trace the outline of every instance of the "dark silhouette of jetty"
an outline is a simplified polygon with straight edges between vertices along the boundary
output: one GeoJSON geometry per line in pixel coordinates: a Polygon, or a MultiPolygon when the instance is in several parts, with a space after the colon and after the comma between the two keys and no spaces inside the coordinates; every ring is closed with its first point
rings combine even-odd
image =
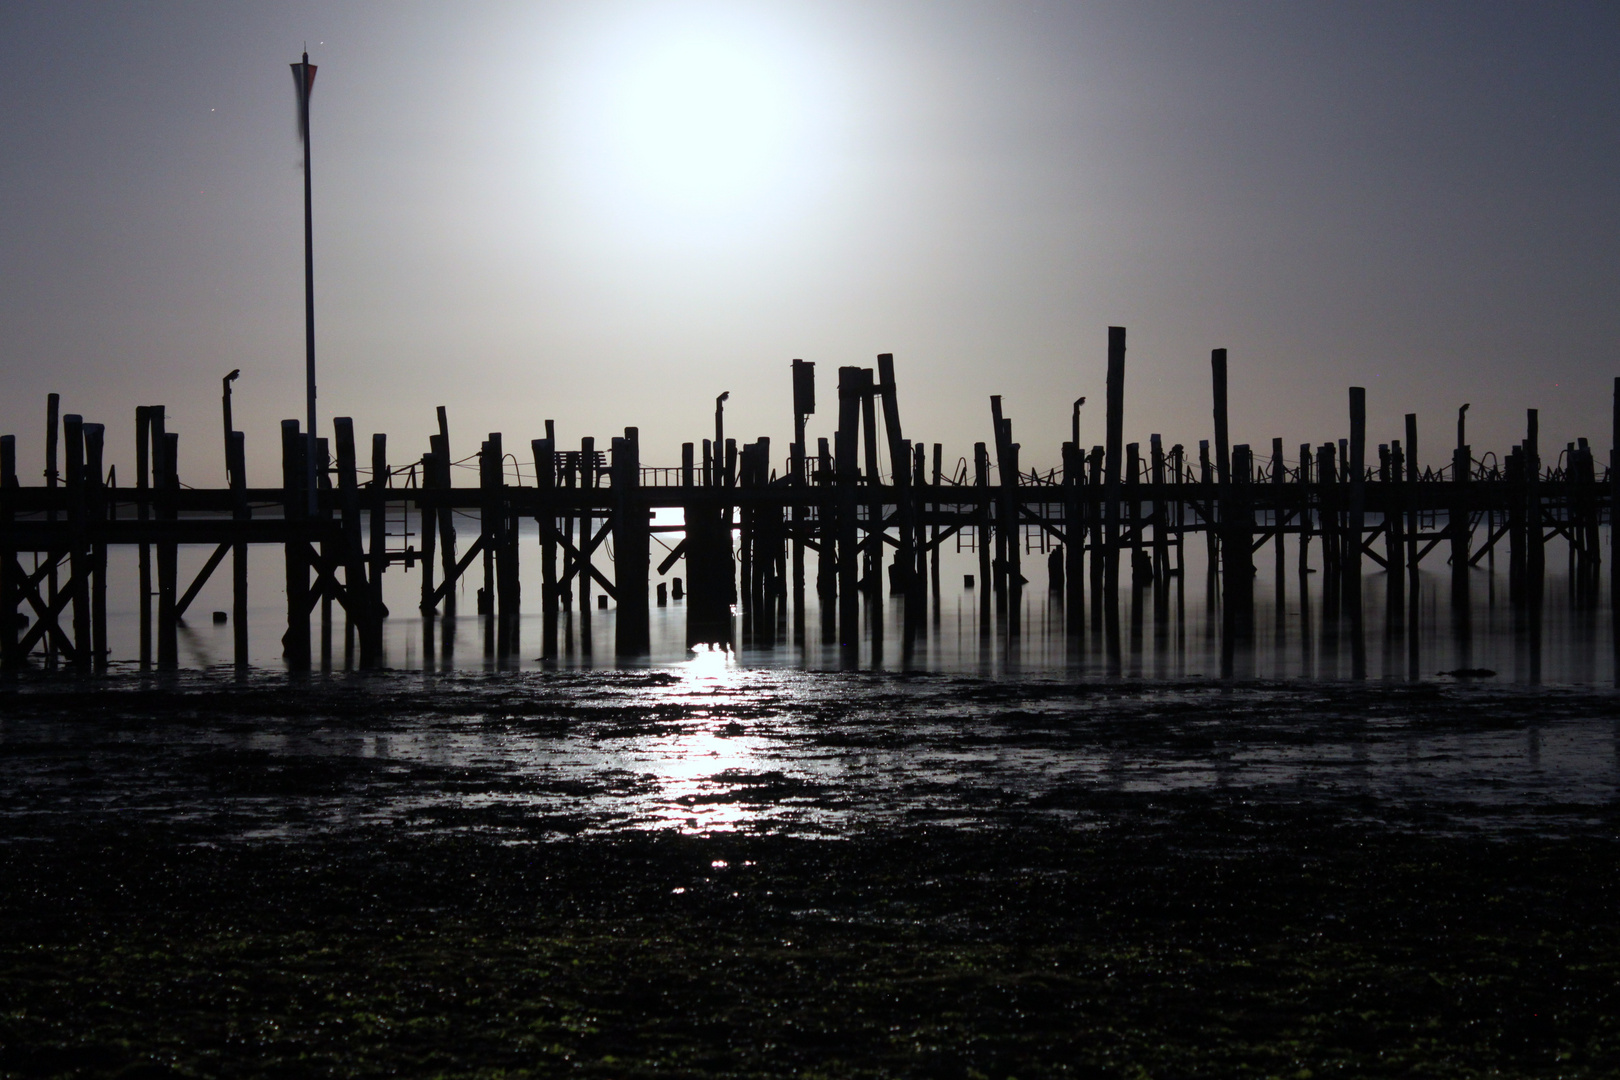
{"type": "MultiPolygon", "coordinates": [[[[529,446],[534,482],[513,475],[500,432],[480,442],[477,487],[454,486],[451,435],[443,406],[426,452],[395,468],[383,434],[372,435],[366,480],[351,419],[335,418],[332,445],[281,421],[282,486],[247,487],[243,433],[231,424],[231,373],[223,387],[226,488],[182,488],[176,467],[178,435],[166,430],[163,406],[138,407],[136,486],[117,488],[103,464],[105,426],[58,414],[58,396],[49,397],[45,485],[18,485],[15,436],[0,437],[0,653],[10,670],[41,661],[97,670],[107,666],[107,546],[139,545],[141,664],[177,667],[177,627],[205,581],[231,557],[236,665],[248,666],[247,545],[272,544],[284,548],[287,614],[283,656],[292,671],[310,668],[312,615],[319,609],[327,636],[335,603],[362,668],[383,663],[383,576],[392,568],[418,574],[422,617],[453,613],[457,584],[478,567],[486,653],[505,658],[519,649],[519,521],[532,517],[540,529],[541,657],[557,656],[559,620],[577,604],[582,621],[612,600],[616,654],[627,659],[648,653],[654,533],[679,534],[655,570],[673,577],[673,600],[684,603],[689,643],[730,643],[736,611],[751,642],[805,641],[806,589],[816,591],[820,642],[854,652],[864,630],[880,647],[886,595],[899,598],[905,646],[927,632],[925,612],[941,598],[940,546],[969,539],[979,561],[977,579],[995,598],[979,605],[982,632],[1017,636],[1025,554],[1045,553],[1048,586],[1061,600],[1068,639],[1098,647],[1118,670],[1122,588],[1162,606],[1185,574],[1185,543],[1202,533],[1225,657],[1255,635],[1254,581],[1269,547],[1280,621],[1286,587],[1285,537],[1293,536],[1302,591],[1312,543],[1320,546],[1322,616],[1345,622],[1359,644],[1364,569],[1387,572],[1385,625],[1416,624],[1418,568],[1445,560],[1465,619],[1468,570],[1505,547],[1514,615],[1539,626],[1549,540],[1566,541],[1574,605],[1599,609],[1602,530],[1616,504],[1620,468],[1600,469],[1585,438],[1544,462],[1532,409],[1523,441],[1503,455],[1476,456],[1466,440],[1464,405],[1448,463],[1420,467],[1416,415],[1406,415],[1405,439],[1367,448],[1364,390],[1348,390],[1349,438],[1302,446],[1291,468],[1279,438],[1268,449],[1229,443],[1225,349],[1212,353],[1214,438],[1196,446],[1123,443],[1125,329],[1109,328],[1105,444],[1063,443],[1061,469],[1026,470],[999,397],[990,398],[993,438],[946,471],[944,448],[904,437],[893,356],[838,371],[836,435],[807,446],[804,420],[817,409],[814,365],[793,361],[794,441],[776,462],[768,436],[740,446],[724,434],[724,396],[717,400],[714,438],[684,444],[679,467],[645,466],[633,426],[600,450],[590,437],[572,450],[557,445],[552,420],[529,446]],[[187,585],[177,575],[178,544],[215,545],[203,570],[187,585]],[[477,534],[460,547],[454,513],[476,513],[477,534]],[[681,510],[685,524],[655,524],[658,509],[681,510]]],[[[1609,607],[1620,612],[1620,577],[1610,573],[1609,607]]],[[[1616,380],[1615,444],[1620,446],[1620,380],[1616,380]]],[[[1620,534],[1609,530],[1611,560],[1620,534]]]]}

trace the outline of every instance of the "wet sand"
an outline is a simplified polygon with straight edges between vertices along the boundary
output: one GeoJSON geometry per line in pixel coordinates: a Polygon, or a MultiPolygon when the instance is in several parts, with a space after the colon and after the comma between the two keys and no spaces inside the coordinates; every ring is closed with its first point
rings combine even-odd
{"type": "Polygon", "coordinates": [[[664,670],[250,680],[31,679],[4,691],[0,728],[1,1075],[1200,1076],[1611,1075],[1620,1069],[1617,716],[1612,693],[1443,684],[993,682],[967,676],[761,671],[697,664],[664,670]]]}

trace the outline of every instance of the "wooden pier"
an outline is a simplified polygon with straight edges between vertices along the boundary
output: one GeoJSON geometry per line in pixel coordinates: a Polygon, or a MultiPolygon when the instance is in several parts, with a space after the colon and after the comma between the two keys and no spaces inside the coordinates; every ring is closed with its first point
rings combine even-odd
{"type": "MultiPolygon", "coordinates": [[[[835,436],[806,446],[805,419],[817,411],[814,365],[793,361],[794,441],[776,457],[768,436],[740,445],[723,433],[723,394],[716,407],[714,438],[683,444],[680,466],[645,465],[637,429],[565,450],[549,422],[528,448],[529,477],[506,464],[516,449],[491,432],[473,455],[456,459],[444,408],[424,450],[392,465],[385,435],[372,435],[368,469],[348,417],[312,444],[295,419],[281,422],[282,486],[248,488],[244,434],[231,426],[231,375],[223,382],[225,488],[183,487],[177,471],[178,435],[166,430],[162,405],[136,409],[136,482],[120,487],[104,464],[108,430],[48,401],[45,483],[19,484],[15,435],[0,436],[0,665],[107,666],[107,548],[137,545],[139,606],[141,665],[177,667],[177,631],[206,580],[230,560],[235,664],[248,666],[247,546],[273,543],[285,553],[286,666],[308,671],[315,648],[331,657],[334,607],[341,612],[344,652],[364,668],[383,664],[383,576],[392,569],[420,574],[419,616],[451,614],[464,579],[473,574],[487,652],[500,659],[520,651],[519,522],[535,519],[541,544],[538,607],[545,617],[540,656],[558,656],[558,619],[575,604],[583,618],[612,602],[618,656],[646,655],[655,574],[658,603],[683,603],[690,643],[731,643],[738,621],[745,641],[764,645],[815,638],[854,654],[864,637],[881,649],[886,601],[903,606],[904,649],[927,632],[926,612],[941,601],[941,546],[966,540],[979,560],[973,586],[994,595],[979,607],[985,628],[1014,637],[1029,572],[1063,601],[1066,634],[1120,656],[1120,593],[1153,589],[1156,599],[1184,572],[1187,537],[1203,534],[1227,650],[1255,635],[1254,583],[1268,560],[1284,602],[1285,537],[1294,536],[1300,574],[1318,544],[1324,617],[1360,621],[1364,571],[1385,572],[1388,624],[1402,626],[1420,567],[1449,563],[1452,588],[1466,592],[1469,568],[1504,555],[1513,608],[1535,615],[1543,604],[1547,541],[1565,540],[1575,604],[1601,607],[1602,534],[1620,494],[1620,378],[1608,464],[1600,468],[1586,438],[1556,450],[1540,447],[1536,411],[1528,410],[1524,440],[1501,455],[1474,453],[1460,409],[1452,446],[1420,459],[1417,418],[1407,414],[1403,440],[1368,446],[1364,390],[1348,389],[1348,437],[1300,447],[1291,465],[1278,438],[1269,444],[1230,444],[1224,349],[1211,354],[1213,441],[1167,446],[1156,433],[1146,448],[1123,440],[1126,331],[1109,329],[1104,445],[1063,444],[1058,469],[1030,470],[999,397],[990,398],[990,437],[945,469],[950,453],[904,437],[894,357],[837,371],[835,436]],[[214,547],[194,580],[178,578],[179,544],[214,547]],[[454,465],[477,464],[477,486],[456,486],[454,465]],[[820,626],[805,626],[808,588],[815,589],[820,626]],[[476,519],[476,535],[458,537],[457,515],[476,519]],[[683,524],[654,524],[662,509],[680,510],[683,524]]],[[[1620,577],[1610,572],[1608,606],[1620,612],[1620,577]]],[[[1612,567],[1620,535],[1608,530],[1612,567]]]]}

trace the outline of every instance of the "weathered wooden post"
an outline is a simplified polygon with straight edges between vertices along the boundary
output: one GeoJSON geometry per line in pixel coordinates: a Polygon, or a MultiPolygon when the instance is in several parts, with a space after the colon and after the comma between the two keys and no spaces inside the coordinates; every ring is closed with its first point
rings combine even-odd
{"type": "Polygon", "coordinates": [[[1419,465],[1417,415],[1412,412],[1404,415],[1405,429],[1404,455],[1406,463],[1404,501],[1407,515],[1406,524],[1407,551],[1406,564],[1410,578],[1409,591],[1412,597],[1416,597],[1418,588],[1419,558],[1419,536],[1421,524],[1421,500],[1417,486],[1421,475],[1419,465]]]}
{"type": "MultiPolygon", "coordinates": [[[[313,471],[315,490],[309,499],[314,525],[311,534],[319,537],[318,565],[326,569],[318,571],[315,577],[314,595],[318,598],[320,611],[319,633],[320,663],[323,671],[330,670],[332,659],[332,606],[335,596],[335,568],[343,562],[341,529],[335,544],[330,526],[335,503],[331,500],[322,501],[320,493],[330,491],[333,460],[329,442],[325,437],[310,439],[306,432],[306,443],[310,444],[316,465],[313,471]]],[[[349,610],[344,608],[345,665],[353,664],[354,622],[349,610]]]]}
{"type": "Polygon", "coordinates": [[[943,447],[939,442],[932,445],[932,499],[930,505],[933,521],[930,531],[929,557],[930,588],[936,622],[940,611],[941,601],[940,551],[941,529],[939,518],[943,508],[941,501],[943,490],[943,447]]]}
{"type": "Polygon", "coordinates": [[[868,631],[874,659],[881,655],[884,633],[884,538],[885,532],[883,487],[879,461],[876,420],[877,388],[873,369],[862,368],[861,373],[861,439],[864,461],[863,479],[867,487],[865,528],[860,547],[864,554],[862,576],[868,604],[868,631]]]}
{"type": "MultiPolygon", "coordinates": [[[[928,601],[930,584],[929,567],[929,556],[932,550],[928,542],[927,523],[929,510],[928,495],[930,489],[927,470],[928,465],[926,445],[920,441],[912,446],[912,472],[910,485],[915,546],[911,596],[908,601],[916,610],[916,626],[921,628],[928,601]]],[[[935,574],[935,589],[937,593],[937,574],[935,574]]]]}
{"type": "MultiPolygon", "coordinates": [[[[142,671],[149,669],[153,660],[152,617],[151,545],[143,536],[137,550],[139,599],[138,609],[139,629],[139,658],[142,671]]],[[[144,523],[149,520],[151,512],[149,493],[151,475],[150,450],[150,409],[146,406],[138,406],[136,412],[136,500],[137,520],[144,523]]]]}
{"type": "Polygon", "coordinates": [[[831,644],[837,633],[828,634],[827,627],[835,611],[838,584],[837,577],[835,507],[833,502],[835,474],[830,439],[818,438],[815,475],[810,480],[810,487],[816,492],[814,532],[818,546],[817,555],[816,588],[822,616],[823,644],[831,644]]]}
{"type": "Polygon", "coordinates": [[[589,506],[590,492],[596,490],[599,480],[594,437],[585,437],[581,440],[580,463],[580,482],[582,498],[578,515],[578,538],[579,564],[576,576],[579,588],[579,607],[582,612],[590,612],[592,583],[590,570],[594,563],[594,553],[591,548],[593,521],[589,506]]]}
{"type": "Polygon", "coordinates": [[[855,495],[854,486],[858,477],[857,454],[862,392],[866,383],[864,370],[857,367],[840,367],[839,372],[839,425],[835,435],[836,480],[837,492],[839,641],[848,658],[859,648],[860,614],[859,571],[855,495]]]}
{"type": "MultiPolygon", "coordinates": [[[[552,660],[557,656],[557,618],[559,613],[557,569],[557,517],[555,497],[556,483],[555,439],[548,438],[531,440],[531,449],[536,473],[537,493],[537,521],[541,551],[542,597],[542,659],[552,660]]],[[[685,444],[686,474],[690,475],[691,445],[685,444]]]]}
{"type": "Polygon", "coordinates": [[[370,588],[368,606],[369,632],[372,636],[371,650],[375,663],[379,665],[383,662],[383,627],[388,611],[383,599],[383,579],[389,560],[387,549],[387,504],[391,473],[387,459],[386,434],[373,432],[371,450],[371,475],[370,488],[373,501],[369,519],[367,581],[370,588]]]}
{"type": "Polygon", "coordinates": [[[615,652],[621,656],[641,656],[650,651],[649,602],[650,530],[649,507],[640,487],[639,434],[637,427],[625,428],[625,437],[614,439],[611,443],[615,515],[614,525],[615,545],[614,557],[617,610],[615,625],[615,652]]]}
{"type": "Polygon", "coordinates": [[[1298,475],[1298,493],[1297,507],[1299,518],[1299,543],[1297,572],[1301,575],[1302,603],[1306,598],[1304,575],[1309,574],[1309,545],[1313,530],[1314,501],[1311,494],[1313,481],[1312,465],[1313,455],[1309,443],[1301,443],[1300,448],[1300,463],[1298,475]]]}
{"type": "Polygon", "coordinates": [[[1084,511],[1089,527],[1089,549],[1090,620],[1093,634],[1104,628],[1104,606],[1107,556],[1106,558],[1103,521],[1104,517],[1104,446],[1093,446],[1087,458],[1088,480],[1084,505],[1084,511]]]}
{"type": "MultiPolygon", "coordinates": [[[[158,660],[160,668],[172,669],[178,667],[178,576],[177,561],[178,545],[173,539],[160,542],[157,549],[159,586],[158,623],[158,660]]],[[[162,435],[162,453],[158,456],[163,468],[160,514],[161,519],[171,523],[178,520],[177,499],[179,487],[177,462],[179,435],[162,431],[162,418],[158,416],[157,433],[162,435]]]]}
{"type": "Polygon", "coordinates": [[[1253,589],[1254,569],[1252,555],[1253,516],[1252,455],[1247,443],[1232,448],[1229,464],[1231,481],[1222,504],[1223,616],[1226,637],[1234,642],[1247,642],[1253,638],[1253,589]]]}
{"type": "Polygon", "coordinates": [[[1278,437],[1272,439],[1271,479],[1274,569],[1274,614],[1279,641],[1286,625],[1286,595],[1284,531],[1287,517],[1285,480],[1286,476],[1282,439],[1278,437]]]}
{"type": "Polygon", "coordinates": [[[1123,442],[1123,419],[1126,331],[1125,327],[1109,327],[1106,390],[1106,435],[1104,504],[1105,586],[1107,595],[1104,607],[1105,629],[1111,674],[1117,674],[1119,661],[1119,618],[1118,607],[1121,477],[1123,442]]]}
{"type": "MultiPolygon", "coordinates": [[[[890,458],[892,482],[896,490],[897,550],[894,559],[896,586],[902,594],[910,597],[913,592],[915,565],[915,515],[910,488],[911,452],[902,434],[892,354],[884,353],[877,356],[878,372],[877,392],[881,398],[884,422],[890,458]]],[[[916,614],[909,603],[906,617],[909,624],[916,614]]],[[[874,477],[874,482],[881,485],[881,477],[874,477]]]]}
{"type": "Polygon", "coordinates": [[[495,520],[497,532],[496,563],[496,607],[498,623],[498,650],[502,656],[508,656],[517,649],[520,628],[521,592],[517,519],[505,474],[503,443],[501,433],[491,433],[490,438],[495,454],[492,470],[495,483],[495,520]]]}
{"type": "Polygon", "coordinates": [[[1360,620],[1362,587],[1362,553],[1365,528],[1365,435],[1366,419],[1365,388],[1351,387],[1349,391],[1349,414],[1351,434],[1349,442],[1348,476],[1348,518],[1346,532],[1346,564],[1343,569],[1344,601],[1353,618],[1360,620]]]}
{"type": "Polygon", "coordinates": [[[994,597],[986,595],[987,590],[995,590],[991,532],[992,512],[992,498],[989,485],[989,457],[986,443],[974,443],[974,483],[977,499],[975,511],[975,547],[978,559],[978,574],[976,586],[982,628],[988,626],[994,597]]]}
{"type": "Polygon", "coordinates": [[[794,402],[795,434],[792,452],[792,483],[798,496],[792,510],[793,531],[792,562],[793,605],[795,614],[795,642],[803,644],[803,612],[805,600],[804,537],[808,518],[802,495],[807,483],[805,427],[806,418],[816,410],[815,395],[814,364],[799,358],[792,361],[792,386],[794,402]]]}
{"type": "Polygon", "coordinates": [[[1580,466],[1575,503],[1579,510],[1579,525],[1581,565],[1580,571],[1582,603],[1585,608],[1595,608],[1598,603],[1602,562],[1601,553],[1599,495],[1594,453],[1587,439],[1578,439],[1580,466]]]}
{"type": "MultiPolygon", "coordinates": [[[[45,474],[47,491],[54,491],[59,485],[58,452],[60,429],[60,395],[53,392],[47,395],[46,465],[45,474]]],[[[58,565],[61,555],[56,549],[48,552],[47,591],[46,599],[50,610],[54,612],[59,610],[57,602],[59,587],[58,565]]],[[[57,635],[47,635],[45,640],[47,664],[54,666],[57,659],[57,635]]],[[[53,501],[46,514],[46,521],[53,523],[59,518],[53,501]]]]}
{"type": "MultiPolygon", "coordinates": [[[[438,513],[431,501],[431,493],[438,489],[438,471],[437,454],[430,450],[421,456],[421,479],[416,499],[417,514],[422,538],[420,596],[418,610],[423,616],[431,618],[437,613],[437,588],[435,582],[435,573],[437,557],[438,513]]],[[[425,633],[431,639],[431,628],[425,633]]]]}
{"type": "Polygon", "coordinates": [[[1011,638],[1021,637],[1022,616],[1021,589],[1024,580],[1021,571],[1021,557],[1023,545],[1023,527],[1020,520],[1019,465],[1019,444],[1011,440],[1011,420],[1002,420],[1004,454],[998,459],[998,472],[1001,483],[997,518],[1006,536],[1006,631],[1011,638]]]}
{"type": "Polygon", "coordinates": [[[306,672],[310,666],[308,550],[308,502],[304,489],[306,440],[300,432],[298,420],[282,420],[283,513],[288,529],[284,550],[288,625],[283,638],[284,656],[288,669],[293,672],[306,672]]]}
{"type": "Polygon", "coordinates": [[[1169,526],[1166,499],[1166,459],[1161,435],[1153,432],[1150,436],[1149,480],[1151,485],[1150,520],[1152,531],[1152,574],[1155,585],[1166,584],[1169,579],[1169,526]]]}
{"type": "Polygon", "coordinates": [[[1390,445],[1387,482],[1384,486],[1385,494],[1384,520],[1386,528],[1387,596],[1386,610],[1390,626],[1394,629],[1400,629],[1404,626],[1406,554],[1405,519],[1405,501],[1407,497],[1407,486],[1403,481],[1406,466],[1404,450],[1400,440],[1393,440],[1390,445]]]}
{"type": "Polygon", "coordinates": [[[724,466],[722,477],[727,494],[721,503],[722,511],[722,527],[720,535],[724,551],[724,559],[718,564],[722,574],[729,619],[729,608],[739,600],[736,579],[736,565],[733,534],[735,502],[733,494],[737,484],[739,455],[738,446],[735,439],[729,437],[725,442],[724,466]]]}
{"type": "Polygon", "coordinates": [[[1620,654],[1620,376],[1614,379],[1612,393],[1612,415],[1611,448],[1609,463],[1610,584],[1611,613],[1614,620],[1613,636],[1616,650],[1620,654]]]}
{"type": "Polygon", "coordinates": [[[1173,507],[1175,516],[1173,533],[1176,556],[1175,574],[1178,579],[1178,603],[1183,596],[1184,578],[1184,552],[1187,500],[1184,486],[1187,481],[1187,470],[1184,445],[1178,443],[1173,445],[1169,453],[1174,487],[1173,507]]]}
{"type": "Polygon", "coordinates": [[[1200,515],[1203,520],[1206,543],[1206,564],[1208,572],[1212,577],[1218,574],[1219,562],[1218,520],[1215,509],[1216,497],[1215,473],[1210,451],[1210,440],[1199,440],[1199,491],[1203,499],[1200,515]]]}
{"type": "MultiPolygon", "coordinates": [[[[370,591],[365,572],[358,486],[356,451],[352,417],[334,417],[332,421],[338,474],[339,522],[341,541],[341,561],[344,573],[344,604],[348,623],[358,627],[360,640],[360,666],[368,670],[377,663],[372,648],[369,605],[370,591]]],[[[328,563],[327,574],[332,574],[336,568],[328,563]]]]}
{"type": "MultiPolygon", "coordinates": [[[[498,452],[490,439],[486,439],[479,447],[479,544],[482,570],[482,583],[477,594],[477,614],[489,618],[495,615],[495,557],[498,544],[498,508],[495,503],[499,482],[492,471],[499,466],[498,452]]],[[[489,632],[491,627],[486,626],[486,646],[494,645],[489,632]]]]}
{"type": "Polygon", "coordinates": [[[1223,490],[1232,482],[1229,441],[1228,402],[1227,349],[1212,349],[1211,361],[1213,392],[1213,415],[1215,434],[1215,466],[1217,482],[1223,490]]]}
{"type": "Polygon", "coordinates": [[[1143,540],[1144,524],[1141,513],[1142,499],[1140,488],[1141,459],[1139,442],[1126,443],[1126,465],[1124,477],[1124,488],[1126,507],[1125,517],[1130,539],[1130,578],[1132,587],[1142,587],[1152,584],[1152,563],[1144,551],[1143,540]]]}
{"type": "Polygon", "coordinates": [[[0,435],[0,667],[10,671],[21,666],[23,660],[19,654],[20,584],[18,577],[17,547],[13,533],[14,509],[14,490],[18,485],[16,470],[16,439],[13,434],[0,435]]]}
{"type": "Polygon", "coordinates": [[[1454,611],[1459,601],[1466,599],[1468,587],[1468,571],[1471,557],[1470,486],[1472,466],[1471,448],[1463,443],[1454,448],[1452,466],[1452,491],[1448,510],[1451,557],[1451,583],[1454,611]]]}
{"type": "Polygon", "coordinates": [[[87,547],[87,535],[83,424],[82,417],[76,413],[61,416],[62,433],[65,444],[65,484],[68,503],[69,541],[69,601],[71,605],[73,634],[71,663],[76,667],[88,669],[91,647],[90,608],[88,582],[90,556],[87,547]]]}
{"type": "MultiPolygon", "coordinates": [[[[98,672],[104,672],[108,665],[107,618],[106,590],[107,546],[101,536],[93,536],[89,547],[87,568],[90,574],[90,609],[91,631],[89,644],[91,653],[90,665],[98,672]]],[[[92,534],[102,532],[108,517],[108,508],[103,461],[105,430],[103,424],[91,423],[82,426],[85,456],[85,494],[87,527],[92,534]]]]}
{"type": "Polygon", "coordinates": [[[1082,510],[1083,464],[1079,446],[1072,441],[1063,444],[1065,567],[1065,612],[1066,628],[1072,641],[1077,642],[1085,629],[1085,610],[1084,555],[1086,526],[1082,510]]]}
{"type": "Polygon", "coordinates": [[[742,587],[740,591],[743,639],[746,645],[753,644],[752,636],[760,611],[760,591],[754,556],[757,507],[750,498],[755,487],[758,469],[756,444],[744,444],[739,451],[739,490],[743,499],[738,508],[738,549],[742,587]]]}
{"type": "MultiPolygon", "coordinates": [[[[238,671],[244,671],[249,666],[248,595],[248,544],[238,539],[232,546],[232,588],[233,660],[238,671]]],[[[227,464],[233,500],[233,520],[244,523],[252,518],[246,495],[245,436],[243,432],[232,430],[229,434],[227,445],[227,464]]]]}
{"type": "MultiPolygon", "coordinates": [[[[448,583],[456,580],[458,561],[456,547],[456,536],[453,509],[447,505],[438,509],[439,549],[443,580],[448,583]]],[[[430,448],[435,456],[437,468],[436,488],[447,491],[453,486],[452,461],[448,432],[446,407],[438,405],[436,413],[439,430],[437,436],[430,436],[430,448]]],[[[446,589],[443,610],[447,616],[454,616],[456,605],[456,588],[452,586],[446,589]]]]}
{"type": "Polygon", "coordinates": [[[1336,619],[1341,611],[1342,599],[1342,581],[1343,531],[1340,521],[1340,480],[1336,450],[1334,443],[1324,443],[1317,449],[1318,503],[1320,509],[1320,530],[1322,538],[1323,570],[1322,594],[1324,619],[1336,619]]]}
{"type": "Polygon", "coordinates": [[[1541,463],[1539,452],[1539,423],[1538,410],[1530,408],[1527,412],[1527,436],[1525,442],[1526,536],[1527,542],[1526,585],[1526,598],[1534,614],[1539,612],[1544,590],[1545,543],[1542,520],[1540,483],[1541,463]]]}

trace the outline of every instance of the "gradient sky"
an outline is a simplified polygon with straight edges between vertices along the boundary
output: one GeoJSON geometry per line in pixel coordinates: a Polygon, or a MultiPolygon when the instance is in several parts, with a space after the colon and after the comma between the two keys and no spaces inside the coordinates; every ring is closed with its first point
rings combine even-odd
{"type": "Polygon", "coordinates": [[[130,476],[136,403],[164,403],[181,438],[183,482],[220,484],[219,376],[241,367],[237,411],[256,484],[279,476],[276,420],[303,415],[302,200],[290,64],[305,43],[320,70],[312,108],[322,434],[335,414],[389,435],[393,462],[419,457],[443,403],[458,457],[493,429],[521,448],[553,417],[566,444],[639,425],[647,464],[678,463],[679,443],[708,433],[714,395],[729,389],[728,435],[772,437],[777,459],[791,436],[789,360],[816,361],[823,407],[810,432],[831,435],[836,368],[895,352],[907,435],[944,444],[952,461],[991,436],[987,395],[1003,394],[1026,464],[1056,465],[1074,396],[1090,395],[1082,441],[1100,442],[1106,326],[1129,327],[1126,438],[1189,443],[1210,437],[1208,350],[1231,349],[1233,441],[1313,443],[1346,435],[1345,387],[1367,386],[1372,444],[1399,436],[1403,412],[1420,413],[1423,459],[1436,464],[1466,400],[1476,456],[1522,437],[1525,407],[1541,409],[1544,448],[1583,434],[1608,451],[1611,378],[1620,372],[1620,5],[1598,3],[814,3],[9,3],[0,9],[0,369],[0,431],[17,432],[25,483],[43,466],[44,394],[110,428],[111,459],[130,476]]]}

